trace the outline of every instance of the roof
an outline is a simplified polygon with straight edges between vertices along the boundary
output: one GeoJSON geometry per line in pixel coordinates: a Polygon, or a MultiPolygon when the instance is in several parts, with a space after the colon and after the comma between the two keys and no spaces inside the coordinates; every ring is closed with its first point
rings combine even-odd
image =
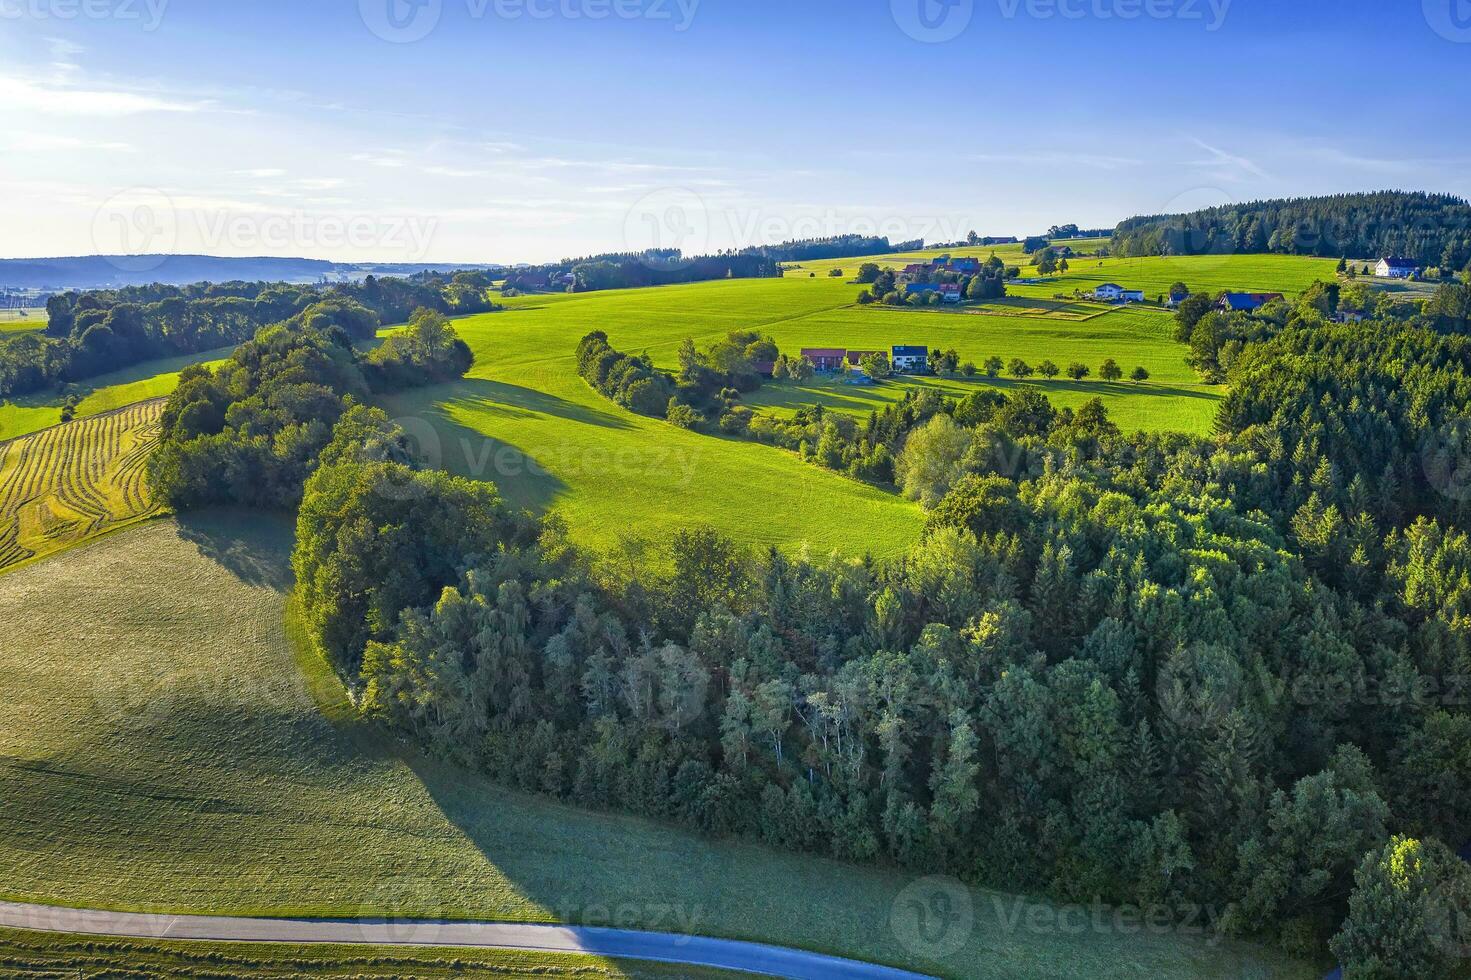
{"type": "Polygon", "coordinates": [[[928,272],[933,267],[928,263],[915,263],[905,266],[903,272],[906,274],[916,274],[928,272]]]}
{"type": "Polygon", "coordinates": [[[908,283],[905,288],[908,293],[933,291],[940,287],[935,286],[937,285],[926,283],[908,283]]]}
{"type": "Polygon", "coordinates": [[[1392,268],[1401,269],[1416,269],[1420,268],[1420,263],[1408,258],[1396,257],[1388,257],[1381,260],[1392,268]]]}
{"type": "Polygon", "coordinates": [[[810,358],[841,358],[845,357],[847,353],[846,349],[836,348],[805,348],[800,351],[802,356],[810,358]]]}
{"type": "Polygon", "coordinates": [[[879,354],[885,352],[877,350],[848,350],[846,353],[847,360],[852,364],[856,365],[860,363],[863,357],[873,354],[879,354]]]}
{"type": "Polygon", "coordinates": [[[1124,287],[1114,283],[1106,283],[1098,286],[1095,288],[1098,290],[1108,289],[1123,290],[1124,287]]]}
{"type": "Polygon", "coordinates": [[[1270,302],[1285,299],[1282,293],[1231,293],[1227,292],[1223,297],[1222,301],[1230,308],[1234,310],[1253,310],[1270,302]]]}
{"type": "Polygon", "coordinates": [[[892,352],[894,357],[923,357],[928,355],[928,346],[904,346],[901,345],[893,347],[892,352]]]}

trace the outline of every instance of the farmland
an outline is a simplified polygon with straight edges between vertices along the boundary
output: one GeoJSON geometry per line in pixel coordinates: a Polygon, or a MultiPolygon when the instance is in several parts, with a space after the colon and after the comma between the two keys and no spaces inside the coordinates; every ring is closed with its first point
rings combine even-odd
{"type": "Polygon", "coordinates": [[[0,336],[37,331],[45,328],[49,318],[45,309],[0,309],[0,336]]]}
{"type": "Polygon", "coordinates": [[[159,511],[150,499],[145,480],[145,460],[156,439],[156,424],[163,403],[153,401],[55,427],[0,444],[0,570],[153,516],[159,511]]]}
{"type": "MultiPolygon", "coordinates": [[[[830,278],[778,280],[726,281],[654,289],[513,297],[506,312],[461,319],[455,326],[476,353],[476,365],[463,383],[396,396],[386,404],[391,413],[432,434],[433,449],[445,467],[463,475],[493,479],[518,506],[562,508],[580,541],[602,547],[634,529],[655,538],[688,523],[708,523],[754,543],[891,553],[917,534],[919,513],[887,493],[805,464],[779,449],[692,433],[625,412],[587,387],[576,374],[575,345],[590,330],[604,330],[619,350],[648,353],[661,368],[676,368],[678,343],[687,336],[703,346],[734,329],[759,329],[791,352],[806,346],[886,347],[898,342],[957,348],[963,359],[979,363],[989,356],[1088,363],[1095,372],[1106,357],[1151,371],[1148,383],[1026,381],[1066,407],[1100,396],[1123,427],[1136,429],[1208,432],[1222,389],[1200,384],[1173,340],[1170,314],[1152,309],[1118,310],[1084,320],[969,312],[916,312],[856,306],[856,286],[830,278]],[[755,495],[764,503],[758,514],[745,504],[755,495]]],[[[911,379],[863,390],[828,382],[772,384],[747,400],[751,405],[788,413],[812,402],[863,413],[901,397],[909,388],[933,384],[958,397],[983,386],[1011,388],[1012,380],[911,379]]]]}
{"type": "Polygon", "coordinates": [[[569,977],[585,980],[717,980],[739,975],[666,964],[614,962],[597,957],[474,949],[365,948],[357,946],[181,942],[161,940],[100,939],[15,930],[0,930],[0,971],[28,977],[137,976],[187,976],[204,969],[210,975],[236,978],[335,977],[431,980],[453,977],[569,977]]]}
{"type": "MultiPolygon", "coordinates": [[[[0,648],[0,671],[12,682],[0,734],[0,880],[5,899],[151,911],[356,917],[378,915],[610,923],[755,939],[884,961],[961,977],[1170,977],[1311,976],[1313,972],[1264,949],[1186,935],[1061,927],[1060,910],[988,892],[961,890],[976,913],[962,949],[938,959],[891,924],[911,876],[699,837],[645,820],[584,812],[500,789],[460,770],[416,756],[352,717],[339,685],[292,642],[286,606],[291,528],[279,518],[215,512],[146,524],[0,577],[0,613],[13,641],[0,648]]],[[[189,955],[150,940],[146,957],[189,955]]],[[[0,955],[16,957],[14,936],[0,935],[0,955]]],[[[242,946],[231,954],[248,959],[266,954],[242,946]]]]}
{"type": "MultiPolygon", "coordinates": [[[[168,396],[177,384],[179,373],[186,366],[198,363],[213,364],[229,355],[230,347],[198,354],[146,362],[93,378],[69,388],[68,393],[77,396],[76,417],[80,418],[112,411],[141,401],[168,396]]],[[[58,392],[25,397],[12,402],[0,401],[0,440],[14,438],[60,423],[64,398],[58,392]]]]}

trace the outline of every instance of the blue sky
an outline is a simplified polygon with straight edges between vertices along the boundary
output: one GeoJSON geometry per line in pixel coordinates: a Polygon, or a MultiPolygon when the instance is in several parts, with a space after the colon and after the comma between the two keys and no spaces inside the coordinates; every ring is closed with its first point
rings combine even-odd
{"type": "Polygon", "coordinates": [[[1264,197],[1400,187],[1471,194],[1471,131],[1464,123],[1471,86],[1471,0],[654,0],[0,0],[1,257],[167,250],[393,261],[531,261],[659,244],[695,251],[815,235],[876,231],[897,239],[1033,233],[1059,221],[1104,227],[1128,216],[1264,197]]]}

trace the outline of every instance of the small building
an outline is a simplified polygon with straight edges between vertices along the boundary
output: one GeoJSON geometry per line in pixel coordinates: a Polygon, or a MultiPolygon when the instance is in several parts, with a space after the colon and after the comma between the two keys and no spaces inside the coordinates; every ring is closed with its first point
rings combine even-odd
{"type": "Polygon", "coordinates": [[[1121,299],[1125,302],[1145,302],[1145,295],[1142,290],[1126,290],[1121,291],[1121,299]]]}
{"type": "Polygon", "coordinates": [[[1227,312],[1253,312],[1274,301],[1284,300],[1285,296],[1281,293],[1233,293],[1229,292],[1222,295],[1219,305],[1220,310],[1227,312]]]}
{"type": "Polygon", "coordinates": [[[801,356],[809,360],[818,372],[830,373],[842,370],[847,356],[847,349],[831,348],[814,348],[810,349],[802,349],[801,356]]]}
{"type": "Polygon", "coordinates": [[[848,365],[853,369],[860,369],[862,361],[864,358],[872,354],[882,353],[881,351],[859,350],[848,350],[846,358],[848,365]]]}
{"type": "Polygon", "coordinates": [[[775,361],[754,361],[751,365],[753,371],[760,376],[769,378],[774,375],[775,365],[775,361]]]}
{"type": "Polygon", "coordinates": [[[928,368],[928,346],[920,346],[902,345],[892,347],[891,360],[893,371],[904,373],[924,373],[928,368]]]}
{"type": "Polygon", "coordinates": [[[1385,278],[1408,279],[1418,277],[1422,270],[1421,266],[1413,260],[1399,257],[1389,257],[1380,259],[1376,269],[1376,275],[1385,278]]]}
{"type": "Polygon", "coordinates": [[[962,298],[961,286],[957,283],[947,283],[939,286],[938,290],[942,298],[942,302],[957,304],[961,302],[962,298]]]}
{"type": "Polygon", "coordinates": [[[959,273],[963,275],[973,275],[979,272],[981,268],[981,262],[978,258],[968,257],[954,260],[946,266],[947,271],[951,271],[959,273]]]}
{"type": "Polygon", "coordinates": [[[905,266],[900,275],[911,277],[920,276],[927,276],[932,270],[932,265],[928,263],[915,263],[905,266]]]}
{"type": "Polygon", "coordinates": [[[1095,288],[1093,295],[1096,300],[1109,301],[1117,301],[1122,297],[1124,290],[1120,285],[1111,283],[1105,283],[1095,288]]]}

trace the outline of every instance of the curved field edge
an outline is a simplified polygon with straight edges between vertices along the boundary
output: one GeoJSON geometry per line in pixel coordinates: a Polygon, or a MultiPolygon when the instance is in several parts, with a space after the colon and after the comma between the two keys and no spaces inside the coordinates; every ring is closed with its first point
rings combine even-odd
{"type": "Polygon", "coordinates": [[[56,426],[0,443],[0,573],[160,514],[163,509],[154,503],[148,490],[145,463],[157,439],[157,422],[163,406],[162,400],[152,400],[56,426]]]}
{"type": "Polygon", "coordinates": [[[618,980],[661,980],[665,978],[694,978],[698,980],[732,980],[742,974],[672,964],[614,960],[588,955],[459,948],[370,947],[323,944],[271,944],[123,939],[0,929],[0,971],[23,975],[113,976],[117,975],[273,977],[292,975],[406,978],[497,977],[567,977],[618,980]]]}
{"type": "Polygon", "coordinates": [[[14,683],[14,700],[0,727],[0,881],[6,900],[132,911],[352,918],[368,915],[614,925],[759,941],[955,976],[1238,977],[1249,968],[1264,976],[1308,977],[1312,971],[1265,949],[1183,935],[1101,933],[1036,925],[1059,920],[1046,904],[973,889],[974,923],[963,949],[940,959],[902,945],[891,920],[911,876],[703,838],[643,819],[585,812],[501,789],[472,774],[416,755],[354,720],[334,680],[286,635],[291,527],[278,517],[217,513],[149,523],[0,578],[0,613],[15,641],[0,650],[0,668],[14,683]]]}

